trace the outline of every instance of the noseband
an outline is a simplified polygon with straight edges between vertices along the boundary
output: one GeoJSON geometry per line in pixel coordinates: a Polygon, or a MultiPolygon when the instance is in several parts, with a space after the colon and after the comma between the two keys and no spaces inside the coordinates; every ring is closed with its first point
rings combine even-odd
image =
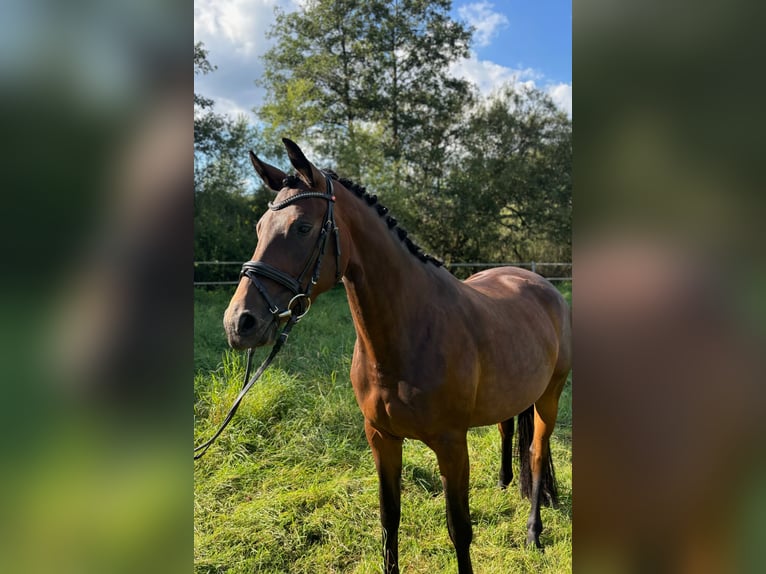
{"type": "Polygon", "coordinates": [[[335,199],[331,177],[325,174],[327,192],[303,192],[290,197],[278,203],[269,203],[269,210],[278,211],[303,199],[316,198],[327,200],[328,205],[323,225],[313,251],[297,279],[262,261],[248,261],[243,264],[240,277],[246,276],[257,289],[265,301],[276,322],[293,317],[293,305],[299,305],[296,322],[307,313],[311,305],[310,295],[318,280],[329,234],[333,234],[335,239],[336,269],[336,282],[341,279],[339,230],[336,225],[334,215],[334,205],[335,199]],[[273,280],[289,290],[294,296],[282,310],[274,301],[258,276],[273,280]],[[312,276],[304,291],[301,286],[313,258],[316,257],[312,276]]]}

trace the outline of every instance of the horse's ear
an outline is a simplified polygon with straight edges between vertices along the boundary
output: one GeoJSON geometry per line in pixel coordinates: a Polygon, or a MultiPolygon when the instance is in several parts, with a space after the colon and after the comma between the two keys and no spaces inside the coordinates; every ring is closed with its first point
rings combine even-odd
{"type": "Polygon", "coordinates": [[[287,175],[279,169],[262,161],[250,150],[249,155],[250,159],[256,171],[265,184],[273,191],[279,191],[283,187],[282,182],[287,175]]]}
{"type": "Polygon", "coordinates": [[[322,191],[325,187],[325,179],[321,171],[316,168],[305,156],[296,143],[287,138],[281,139],[287,150],[288,156],[293,166],[306,184],[311,188],[322,191]]]}

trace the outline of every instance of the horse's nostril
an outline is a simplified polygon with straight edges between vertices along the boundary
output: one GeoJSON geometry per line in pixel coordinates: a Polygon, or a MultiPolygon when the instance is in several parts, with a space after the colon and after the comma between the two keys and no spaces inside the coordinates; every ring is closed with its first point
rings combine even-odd
{"type": "Polygon", "coordinates": [[[238,322],[238,329],[237,327],[238,334],[242,335],[246,334],[252,330],[255,326],[256,322],[254,317],[248,312],[243,312],[240,316],[238,322]]]}

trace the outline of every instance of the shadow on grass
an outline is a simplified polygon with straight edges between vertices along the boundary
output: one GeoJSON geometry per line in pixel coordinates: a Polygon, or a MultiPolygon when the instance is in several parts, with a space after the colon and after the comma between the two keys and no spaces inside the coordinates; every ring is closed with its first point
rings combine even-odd
{"type": "Polygon", "coordinates": [[[439,473],[432,468],[428,468],[418,465],[407,464],[403,468],[402,476],[405,481],[413,484],[427,493],[432,497],[437,497],[442,494],[443,488],[439,473]]]}

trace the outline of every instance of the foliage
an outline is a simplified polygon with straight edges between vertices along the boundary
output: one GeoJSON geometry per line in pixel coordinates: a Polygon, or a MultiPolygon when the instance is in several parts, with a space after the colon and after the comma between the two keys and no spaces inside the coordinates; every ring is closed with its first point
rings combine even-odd
{"type": "MultiPolygon", "coordinates": [[[[259,215],[265,210],[270,192],[254,185],[246,150],[252,147],[260,156],[285,158],[280,138],[286,136],[298,141],[316,163],[364,185],[387,205],[427,251],[447,261],[567,261],[571,259],[572,161],[572,123],[543,92],[520,85],[507,85],[487,98],[476,97],[476,88],[450,75],[450,64],[467,55],[472,31],[450,18],[450,0],[310,0],[291,13],[277,10],[275,24],[270,33],[274,46],[264,55],[265,73],[258,81],[266,90],[266,101],[257,111],[260,121],[257,130],[242,117],[235,121],[215,112],[212,100],[195,93],[195,259],[240,261],[249,258],[255,245],[254,226],[259,215]]],[[[195,74],[215,73],[204,47],[195,44],[195,74]]],[[[208,269],[196,279],[232,279],[233,268],[208,269]]]]}
{"type": "MultiPolygon", "coordinates": [[[[195,235],[195,260],[241,261],[250,258],[255,242],[255,225],[267,199],[264,193],[252,194],[252,169],[247,159],[247,148],[257,147],[254,130],[243,116],[235,120],[215,112],[213,101],[195,92],[194,137],[195,169],[194,177],[195,235]]],[[[207,59],[207,52],[201,43],[196,43],[194,54],[194,74],[205,74],[213,72],[216,68],[207,59]]],[[[207,267],[197,273],[197,280],[220,280],[231,279],[231,268],[207,267]]]]}
{"type": "MultiPolygon", "coordinates": [[[[423,168],[433,164],[434,154],[443,147],[451,120],[469,99],[469,84],[448,75],[449,64],[467,55],[470,31],[449,17],[450,1],[400,0],[315,0],[294,13],[277,12],[276,24],[270,34],[276,43],[265,56],[266,71],[260,82],[267,90],[266,103],[259,109],[259,116],[266,124],[266,134],[275,138],[287,135],[310,141],[318,153],[334,159],[338,172],[354,179],[364,179],[370,163],[361,152],[370,144],[380,146],[384,157],[394,169],[411,164],[423,168]]],[[[416,170],[402,171],[403,175],[416,170]]]]}
{"type": "MultiPolygon", "coordinates": [[[[380,573],[381,533],[379,522],[376,473],[349,378],[354,329],[342,287],[324,294],[292,334],[282,353],[243,402],[234,420],[204,458],[195,463],[195,572],[327,573],[332,572],[380,573]]],[[[470,504],[474,525],[473,560],[477,571],[489,573],[526,572],[558,573],[571,571],[571,384],[567,384],[561,401],[560,418],[551,441],[562,503],[558,509],[543,508],[545,552],[524,549],[529,502],[521,499],[515,484],[505,492],[496,487],[500,458],[500,438],[495,427],[474,428],[468,435],[471,464],[470,504]]],[[[446,527],[442,489],[435,455],[419,441],[406,441],[404,447],[400,550],[404,571],[412,573],[456,572],[456,563],[446,527]]],[[[195,290],[195,354],[198,369],[195,381],[195,441],[199,443],[216,429],[238,391],[244,368],[244,356],[227,351],[220,318],[231,294],[230,290],[208,292],[195,290]]]]}
{"type": "Polygon", "coordinates": [[[571,122],[541,91],[520,86],[508,86],[480,104],[467,116],[451,155],[452,168],[440,188],[418,188],[407,199],[404,212],[416,221],[418,236],[437,253],[452,261],[490,261],[569,260],[571,256],[571,163],[572,159],[571,122]]]}
{"type": "Polygon", "coordinates": [[[275,44],[265,56],[266,71],[260,82],[267,90],[267,101],[258,111],[274,153],[279,153],[278,137],[286,135],[301,140],[317,158],[329,158],[337,172],[360,182],[380,195],[430,252],[451,261],[502,260],[568,260],[571,256],[571,121],[539,90],[510,85],[478,103],[470,84],[449,75],[450,64],[468,55],[471,31],[449,17],[451,2],[418,0],[313,0],[294,13],[279,12],[271,35],[275,44]]]}

